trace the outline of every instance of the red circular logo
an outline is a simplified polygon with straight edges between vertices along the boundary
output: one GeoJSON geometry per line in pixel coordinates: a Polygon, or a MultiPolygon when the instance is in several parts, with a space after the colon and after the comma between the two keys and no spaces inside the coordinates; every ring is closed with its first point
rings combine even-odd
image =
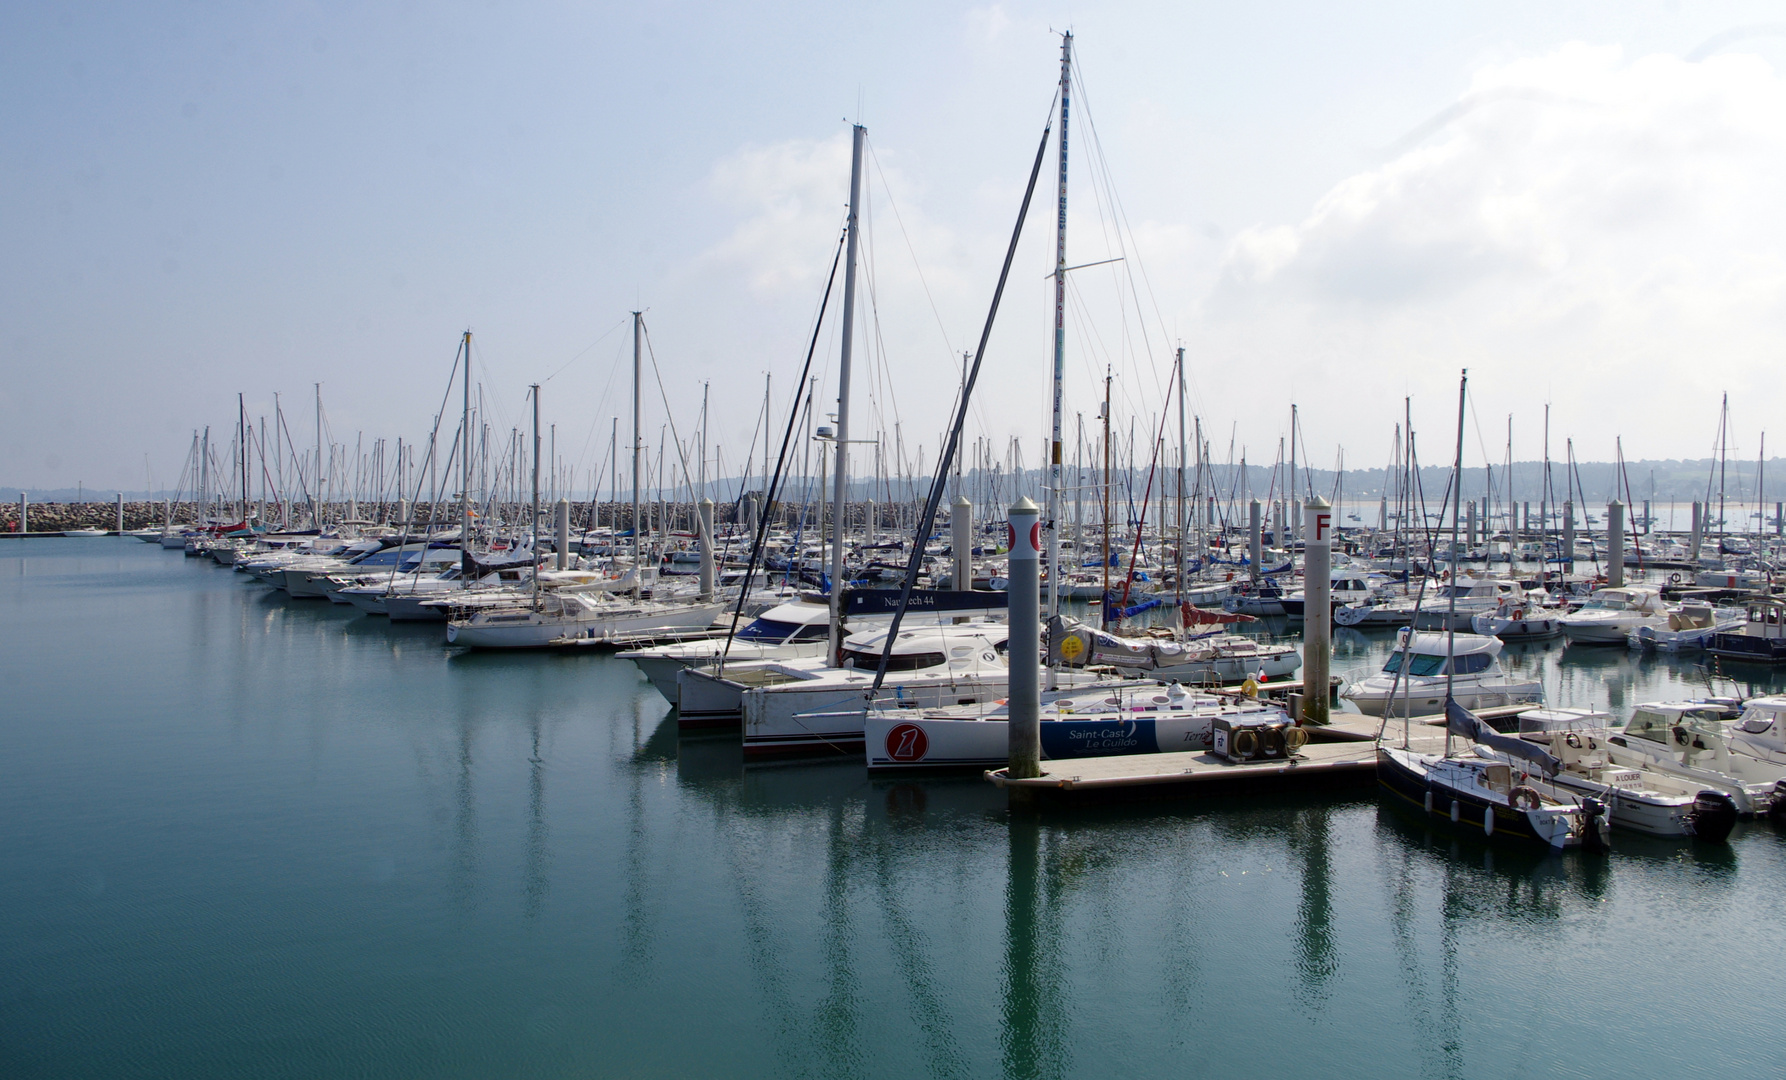
{"type": "Polygon", "coordinates": [[[924,759],[928,748],[928,737],[921,727],[910,723],[901,723],[891,728],[886,737],[885,746],[888,757],[896,762],[912,762],[924,759]]]}

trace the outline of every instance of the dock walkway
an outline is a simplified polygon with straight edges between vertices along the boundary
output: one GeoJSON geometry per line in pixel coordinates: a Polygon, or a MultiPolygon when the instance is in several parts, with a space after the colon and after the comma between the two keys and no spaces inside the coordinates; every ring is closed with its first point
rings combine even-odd
{"type": "MultiPolygon", "coordinates": [[[[1334,713],[1331,725],[1307,728],[1311,740],[1291,758],[1234,763],[1206,751],[1045,760],[1041,777],[1011,780],[1002,769],[985,772],[985,778],[1018,801],[1039,807],[1102,801],[1188,799],[1245,794],[1362,788],[1374,785],[1376,774],[1376,734],[1382,718],[1352,713],[1334,713]]],[[[1418,752],[1439,753],[1444,749],[1445,733],[1442,716],[1415,717],[1408,724],[1409,745],[1418,752]]],[[[1402,721],[1392,719],[1385,733],[1386,744],[1400,746],[1402,721]]],[[[1484,720],[1513,715],[1528,705],[1481,711],[1484,720]]]]}

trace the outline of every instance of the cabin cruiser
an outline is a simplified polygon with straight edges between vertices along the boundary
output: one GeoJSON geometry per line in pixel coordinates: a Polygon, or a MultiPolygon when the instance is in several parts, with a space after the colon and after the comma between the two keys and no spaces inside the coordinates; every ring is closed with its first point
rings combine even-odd
{"type": "Polygon", "coordinates": [[[1438,713],[1445,702],[1448,677],[1455,702],[1469,710],[1539,701],[1542,696],[1542,683],[1511,678],[1497,660],[1503,644],[1498,638],[1471,634],[1418,633],[1402,630],[1397,645],[1381,672],[1356,681],[1340,694],[1368,715],[1418,716],[1438,713]]]}
{"type": "Polygon", "coordinates": [[[1609,825],[1604,805],[1596,797],[1577,798],[1546,793],[1528,782],[1532,773],[1550,776],[1560,771],[1560,763],[1544,749],[1516,737],[1499,734],[1453,699],[1445,701],[1448,731],[1468,739],[1470,749],[1456,756],[1432,754],[1380,743],[1377,752],[1377,779],[1400,804],[1418,811],[1428,819],[1447,820],[1460,830],[1479,831],[1483,837],[1537,845],[1551,850],[1582,849],[1601,852],[1607,848],[1609,825]]]}
{"type": "MultiPolygon", "coordinates": [[[[1366,570],[1348,566],[1334,568],[1329,576],[1330,602],[1334,608],[1367,602],[1378,594],[1385,581],[1380,575],[1374,576],[1366,570]]],[[[1284,594],[1279,601],[1285,615],[1292,619],[1303,619],[1306,589],[1284,594]]]]}
{"type": "Polygon", "coordinates": [[[1570,641],[1588,644],[1624,644],[1630,632],[1644,625],[1666,628],[1671,611],[1663,601],[1657,588],[1645,586],[1606,587],[1592,594],[1583,606],[1560,617],[1563,632],[1570,641]]]}
{"type": "MultiPolygon", "coordinates": [[[[1594,798],[1606,805],[1612,826],[1658,837],[1690,837],[1714,843],[1727,839],[1739,816],[1735,801],[1724,791],[1708,789],[1691,779],[1634,764],[1617,764],[1610,758],[1608,740],[1611,714],[1575,709],[1539,709],[1519,714],[1519,737],[1544,747],[1559,763],[1554,775],[1525,775],[1523,781],[1553,799],[1594,798]]],[[[1522,760],[1495,753],[1518,768],[1522,760]]]]}
{"type": "Polygon", "coordinates": [[[1786,804],[1775,800],[1776,785],[1786,777],[1786,754],[1777,753],[1781,712],[1786,714],[1786,698],[1756,698],[1738,710],[1734,699],[1705,699],[1694,701],[1654,702],[1637,705],[1623,727],[1608,734],[1602,748],[1611,764],[1664,773],[1728,795],[1741,815],[1753,816],[1786,804]]]}
{"type": "Polygon", "coordinates": [[[1747,605],[1743,622],[1739,625],[1721,630],[1713,635],[1706,645],[1707,650],[1721,661],[1770,664],[1786,662],[1786,603],[1774,598],[1756,598],[1747,605]]]}
{"type": "Polygon", "coordinates": [[[1507,602],[1526,602],[1525,589],[1517,581],[1486,578],[1461,578],[1453,583],[1442,583],[1416,605],[1412,624],[1418,630],[1470,632],[1472,616],[1493,611],[1507,602]]]}
{"type": "Polygon", "coordinates": [[[1504,641],[1522,641],[1539,640],[1554,637],[1561,633],[1561,609],[1541,606],[1533,600],[1518,601],[1508,598],[1493,611],[1474,614],[1470,620],[1471,629],[1477,634],[1496,637],[1504,641]]]}
{"type": "MultiPolygon", "coordinates": [[[[1175,682],[1165,686],[1153,681],[1128,681],[1042,693],[1040,704],[1041,757],[1045,760],[1160,752],[1209,751],[1217,719],[1263,722],[1276,728],[1286,740],[1286,749],[1293,753],[1307,736],[1279,706],[1248,699],[1194,692],[1175,682]]],[[[877,705],[870,709],[865,725],[865,749],[869,769],[997,768],[1008,764],[1008,703],[1002,700],[970,705],[923,709],[877,705]]]]}
{"type": "Polygon", "coordinates": [[[1717,634],[1740,631],[1746,620],[1746,612],[1740,608],[1715,607],[1705,602],[1687,602],[1669,614],[1665,626],[1658,626],[1645,622],[1627,632],[1627,643],[1630,648],[1671,653],[1695,652],[1705,649],[1717,634]]]}

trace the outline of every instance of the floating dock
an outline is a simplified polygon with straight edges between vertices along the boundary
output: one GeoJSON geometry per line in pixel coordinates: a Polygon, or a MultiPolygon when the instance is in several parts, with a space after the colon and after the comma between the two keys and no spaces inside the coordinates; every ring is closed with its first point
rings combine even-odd
{"type": "MultiPolygon", "coordinates": [[[[985,772],[986,779],[1006,791],[1014,804],[1041,808],[1117,801],[1198,799],[1221,796],[1368,788],[1376,783],[1376,737],[1382,718],[1350,713],[1334,713],[1332,725],[1306,728],[1311,740],[1290,758],[1234,763],[1206,751],[1045,760],[1040,778],[1011,780],[1002,769],[985,772]]],[[[1424,716],[1408,721],[1409,744],[1421,751],[1441,753],[1446,739],[1442,716],[1424,716]]],[[[1488,720],[1510,717],[1530,705],[1482,710],[1477,714],[1488,720]]],[[[1401,720],[1390,720],[1384,741],[1401,746],[1401,720]]]]}

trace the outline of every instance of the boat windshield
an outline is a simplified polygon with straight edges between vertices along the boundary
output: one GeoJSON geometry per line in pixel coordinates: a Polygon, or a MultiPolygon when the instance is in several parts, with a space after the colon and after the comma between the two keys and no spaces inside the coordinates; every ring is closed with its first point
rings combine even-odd
{"type": "Polygon", "coordinates": [[[828,624],[823,622],[808,624],[800,624],[764,618],[758,618],[737,633],[738,640],[755,641],[782,642],[820,640],[828,636],[828,624]]]}
{"type": "MultiPolygon", "coordinates": [[[[1433,676],[1440,674],[1443,670],[1445,657],[1419,653],[1405,654],[1408,665],[1406,674],[1412,677],[1433,676]]],[[[1398,651],[1391,654],[1388,662],[1383,669],[1383,673],[1392,675],[1403,672],[1404,653],[1398,651]]]]}

